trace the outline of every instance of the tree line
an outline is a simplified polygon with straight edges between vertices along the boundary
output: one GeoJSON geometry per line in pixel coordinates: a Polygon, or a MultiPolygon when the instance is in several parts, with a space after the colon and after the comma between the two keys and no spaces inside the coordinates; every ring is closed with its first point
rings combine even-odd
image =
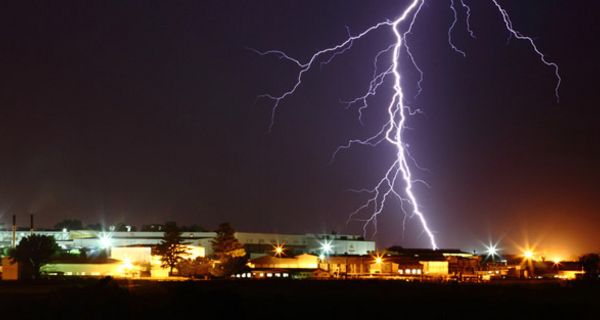
{"type": "MultiPolygon", "coordinates": [[[[60,221],[54,225],[54,229],[60,230],[64,229],[71,230],[83,230],[106,231],[124,232],[129,231],[133,232],[138,231],[163,231],[167,226],[176,222],[167,222],[164,224],[152,224],[142,225],[138,230],[138,227],[133,225],[129,225],[123,222],[120,222],[110,225],[103,223],[84,224],[80,219],[65,219],[60,221]]],[[[178,229],[183,232],[204,232],[208,230],[197,224],[193,224],[189,225],[178,226],[178,229]]]]}

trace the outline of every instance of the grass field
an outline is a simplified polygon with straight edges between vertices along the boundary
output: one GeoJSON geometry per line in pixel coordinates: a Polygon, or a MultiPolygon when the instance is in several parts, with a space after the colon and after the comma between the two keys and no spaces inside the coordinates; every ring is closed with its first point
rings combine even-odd
{"type": "Polygon", "coordinates": [[[79,279],[30,283],[0,282],[0,303],[4,315],[12,314],[21,319],[115,319],[119,318],[206,319],[288,318],[321,319],[406,319],[410,317],[444,319],[515,319],[519,318],[536,319],[600,319],[600,283],[572,282],[524,282],[473,284],[458,284],[409,283],[398,281],[322,281],[300,280],[208,281],[173,282],[79,279]]]}

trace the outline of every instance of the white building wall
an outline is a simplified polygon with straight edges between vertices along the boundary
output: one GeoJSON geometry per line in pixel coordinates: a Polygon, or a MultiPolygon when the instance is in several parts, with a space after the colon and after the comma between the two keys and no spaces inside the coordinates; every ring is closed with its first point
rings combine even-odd
{"type": "MultiPolygon", "coordinates": [[[[375,251],[375,242],[362,240],[359,236],[353,235],[307,234],[286,234],[237,232],[234,236],[243,244],[280,244],[306,247],[307,252],[319,253],[323,242],[331,242],[333,254],[346,254],[365,255],[375,251]]],[[[35,233],[52,236],[56,239],[58,244],[67,248],[100,248],[100,237],[104,234],[110,235],[111,246],[116,247],[139,245],[147,245],[154,246],[161,242],[163,232],[104,232],[89,230],[74,230],[70,231],[35,231],[35,233]]],[[[182,232],[185,244],[204,247],[206,256],[212,255],[212,240],[216,236],[216,232],[182,232]]],[[[11,246],[12,236],[12,231],[0,231],[0,246],[11,246]]],[[[16,235],[17,243],[24,237],[30,235],[31,231],[18,231],[16,235]]]]}

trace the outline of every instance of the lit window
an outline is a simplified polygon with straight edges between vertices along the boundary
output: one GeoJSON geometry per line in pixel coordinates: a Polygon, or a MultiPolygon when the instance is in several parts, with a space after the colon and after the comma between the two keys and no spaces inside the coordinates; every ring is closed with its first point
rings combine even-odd
{"type": "Polygon", "coordinates": [[[274,275],[271,273],[267,273],[267,277],[271,277],[274,275]]]}
{"type": "Polygon", "coordinates": [[[412,272],[413,274],[417,274],[417,269],[412,269],[412,272]]]}
{"type": "Polygon", "coordinates": [[[421,274],[422,271],[418,269],[417,270],[417,274],[421,274]]]}
{"type": "Polygon", "coordinates": [[[399,274],[403,274],[403,270],[400,269],[398,270],[399,274]]]}
{"type": "Polygon", "coordinates": [[[405,272],[406,274],[410,274],[410,269],[405,269],[405,272]]]}

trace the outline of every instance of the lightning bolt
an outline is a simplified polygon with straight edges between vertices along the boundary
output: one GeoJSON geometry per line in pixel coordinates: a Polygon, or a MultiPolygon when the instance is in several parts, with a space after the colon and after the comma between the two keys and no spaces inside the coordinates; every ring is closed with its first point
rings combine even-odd
{"type": "Polygon", "coordinates": [[[557,80],[555,87],[555,96],[558,103],[560,99],[559,91],[562,79],[559,73],[559,68],[557,64],[546,59],[546,57],[539,49],[532,38],[522,34],[514,28],[508,12],[501,6],[497,0],[491,0],[496,7],[499,11],[505,24],[505,26],[509,33],[517,39],[527,41],[538,56],[543,64],[554,69],[555,76],[557,80]]]}
{"type": "MultiPolygon", "coordinates": [[[[433,249],[438,248],[434,234],[430,228],[414,192],[414,184],[426,182],[414,178],[411,170],[412,166],[420,168],[410,152],[410,147],[404,139],[404,133],[407,128],[406,123],[409,116],[421,113],[421,109],[409,107],[405,101],[400,66],[401,53],[406,52],[408,58],[419,74],[416,97],[422,92],[423,74],[407,42],[408,36],[412,34],[414,24],[426,0],[411,0],[400,16],[393,20],[386,20],[373,25],[360,33],[353,35],[348,31],[348,37],[343,41],[335,45],[316,52],[305,62],[290,56],[283,51],[275,50],[262,51],[248,48],[262,56],[272,55],[296,65],[299,69],[295,82],[290,89],[279,95],[264,94],[258,97],[273,101],[269,133],[274,125],[276,113],[283,100],[295,93],[302,83],[304,75],[317,64],[321,67],[330,63],[338,56],[350,50],[354,42],[364,38],[376,31],[387,30],[393,33],[395,41],[376,54],[373,63],[374,71],[365,94],[344,102],[347,108],[357,107],[358,119],[361,123],[364,111],[369,107],[368,100],[377,94],[378,89],[385,84],[387,79],[391,80],[393,93],[387,106],[387,121],[383,124],[375,135],[366,138],[349,140],[346,144],[337,148],[332,157],[332,162],[339,152],[345,151],[355,145],[374,147],[386,142],[395,147],[396,158],[376,185],[370,189],[353,190],[360,193],[366,193],[371,196],[365,203],[350,214],[348,221],[357,220],[364,222],[363,229],[365,236],[370,225],[377,233],[377,218],[383,211],[390,198],[397,199],[404,214],[403,229],[407,218],[417,217],[433,249]],[[365,219],[358,219],[354,217],[365,211],[370,211],[370,216],[365,219]],[[383,57],[389,57],[389,64],[384,68],[378,67],[383,57]],[[408,26],[401,30],[408,21],[408,26]]],[[[506,10],[495,0],[490,1],[497,8],[510,35],[520,40],[528,41],[544,65],[554,68],[557,81],[555,92],[557,100],[561,81],[557,64],[547,60],[544,54],[540,51],[531,37],[525,36],[515,29],[506,10]]],[[[452,33],[458,21],[458,14],[454,0],[450,0],[450,8],[453,14],[453,20],[448,30],[448,43],[453,50],[466,57],[466,53],[455,46],[452,40],[452,33]]],[[[475,40],[475,35],[470,25],[471,9],[464,0],[458,0],[465,11],[467,32],[475,40]]]]}

